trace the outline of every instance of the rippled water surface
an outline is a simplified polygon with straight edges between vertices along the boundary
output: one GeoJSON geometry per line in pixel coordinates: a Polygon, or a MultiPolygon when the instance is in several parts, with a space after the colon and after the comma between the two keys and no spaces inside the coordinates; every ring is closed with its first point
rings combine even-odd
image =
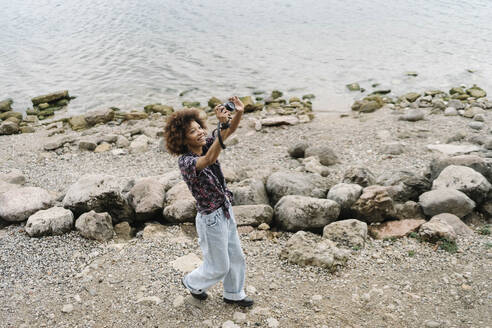
{"type": "Polygon", "coordinates": [[[206,0],[173,1],[159,0],[0,0],[0,98],[13,97],[15,110],[23,110],[29,106],[31,97],[63,88],[79,98],[71,102],[69,111],[76,113],[99,107],[116,106],[123,108],[137,108],[149,103],[159,102],[177,105],[183,100],[206,100],[212,95],[223,97],[231,94],[250,95],[252,88],[264,90],[281,89],[289,95],[316,94],[315,108],[319,110],[346,110],[358,94],[347,92],[345,84],[358,81],[371,92],[371,84],[376,82],[396,93],[437,87],[446,88],[452,85],[478,83],[492,94],[492,0],[391,0],[355,0],[349,1],[327,0],[228,1],[206,0]],[[404,73],[409,70],[419,72],[418,77],[407,77],[404,73]],[[197,88],[180,98],[179,92],[197,88]]]}

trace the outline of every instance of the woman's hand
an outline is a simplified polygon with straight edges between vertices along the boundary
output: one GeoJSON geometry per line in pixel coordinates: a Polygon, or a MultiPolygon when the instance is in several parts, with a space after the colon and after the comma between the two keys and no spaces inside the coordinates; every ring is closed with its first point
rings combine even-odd
{"type": "Polygon", "coordinates": [[[232,96],[234,97],[229,98],[229,101],[233,102],[237,111],[244,111],[244,105],[241,101],[237,96],[232,96]]]}
{"type": "Polygon", "coordinates": [[[216,116],[220,123],[226,123],[230,121],[232,116],[232,113],[225,108],[221,103],[220,105],[218,105],[214,108],[216,116]]]}

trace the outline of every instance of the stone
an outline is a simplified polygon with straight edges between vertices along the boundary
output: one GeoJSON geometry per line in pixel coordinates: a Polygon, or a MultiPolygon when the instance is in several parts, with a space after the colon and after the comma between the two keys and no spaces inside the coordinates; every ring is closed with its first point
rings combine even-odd
{"type": "Polygon", "coordinates": [[[256,179],[249,178],[236,183],[232,184],[228,187],[232,191],[234,198],[233,205],[250,205],[269,204],[268,196],[263,181],[256,179]]]}
{"type": "Polygon", "coordinates": [[[145,297],[142,297],[138,299],[136,303],[139,304],[148,305],[146,306],[159,305],[161,302],[162,304],[162,299],[156,296],[149,296],[145,297]]]}
{"type": "Polygon", "coordinates": [[[74,306],[71,304],[65,304],[64,306],[63,304],[62,311],[64,313],[70,313],[74,310],[74,306]]]}
{"type": "Polygon", "coordinates": [[[119,135],[118,134],[116,142],[116,146],[119,148],[125,148],[129,146],[130,144],[130,142],[126,137],[119,135]]]}
{"type": "Polygon", "coordinates": [[[236,323],[242,323],[246,322],[246,318],[247,318],[245,313],[239,312],[234,312],[233,317],[233,321],[236,323]]]}
{"type": "Polygon", "coordinates": [[[49,209],[37,211],[28,218],[25,228],[30,237],[38,237],[48,235],[60,235],[68,232],[72,230],[74,223],[74,217],[72,211],[59,207],[53,207],[49,209]]]}
{"type": "Polygon", "coordinates": [[[186,273],[190,272],[197,268],[202,264],[202,260],[195,254],[194,253],[190,253],[188,254],[180,257],[170,262],[171,266],[176,270],[186,273]]]}
{"type": "Polygon", "coordinates": [[[446,157],[442,157],[431,160],[428,170],[430,176],[430,180],[435,180],[444,169],[445,168],[450,165],[457,165],[469,167],[483,175],[488,181],[492,181],[492,160],[485,159],[479,156],[475,155],[458,155],[460,156],[446,157]]]}
{"type": "Polygon", "coordinates": [[[433,182],[432,188],[433,190],[446,188],[450,188],[458,190],[464,193],[476,203],[479,204],[485,200],[489,192],[492,188],[492,186],[483,175],[469,167],[456,165],[450,165],[445,168],[433,182]]]}
{"type": "Polygon", "coordinates": [[[474,86],[466,90],[466,93],[472,97],[477,98],[482,98],[487,96],[487,93],[481,88],[475,85],[474,86]]]}
{"type": "Polygon", "coordinates": [[[321,164],[325,166],[328,166],[333,165],[340,162],[340,161],[335,153],[330,147],[322,145],[313,145],[315,146],[310,146],[305,149],[305,157],[309,157],[314,156],[318,157],[321,164]]]}
{"type": "Polygon", "coordinates": [[[148,149],[148,145],[150,140],[147,136],[143,135],[141,135],[131,142],[129,147],[130,153],[143,153],[147,151],[148,149]]]}
{"type": "Polygon", "coordinates": [[[421,225],[419,231],[419,235],[423,241],[436,242],[442,239],[446,239],[450,241],[456,240],[456,234],[452,226],[443,221],[434,220],[436,221],[430,221],[425,223],[421,225]]]}
{"type": "Polygon", "coordinates": [[[349,91],[360,91],[360,85],[357,83],[350,83],[352,84],[347,84],[346,86],[349,91]]]}
{"type": "Polygon", "coordinates": [[[20,120],[22,120],[23,116],[22,113],[12,111],[8,111],[6,112],[0,113],[0,120],[7,120],[7,119],[12,117],[16,118],[20,120]]]}
{"type": "Polygon", "coordinates": [[[19,132],[19,126],[15,123],[10,121],[6,121],[1,123],[0,124],[0,135],[10,135],[15,134],[19,132]]]}
{"type": "Polygon", "coordinates": [[[343,184],[344,183],[357,184],[363,187],[367,187],[371,185],[375,184],[376,179],[372,172],[368,169],[363,167],[351,167],[346,170],[342,179],[343,184]]]}
{"type": "Polygon", "coordinates": [[[444,112],[444,115],[447,116],[457,116],[458,114],[458,112],[456,108],[452,107],[447,107],[444,112]]]}
{"type": "Polygon", "coordinates": [[[424,219],[425,217],[423,212],[420,206],[417,202],[409,200],[404,203],[398,203],[394,204],[395,211],[395,215],[399,220],[408,219],[424,219]]]}
{"type": "Polygon", "coordinates": [[[132,110],[132,111],[124,113],[123,113],[125,121],[126,120],[141,120],[146,119],[150,116],[147,113],[135,110],[132,110]]]}
{"type": "Polygon", "coordinates": [[[417,231],[420,226],[427,221],[423,219],[405,219],[399,220],[387,221],[378,225],[369,225],[369,233],[372,237],[376,239],[397,238],[404,237],[413,232],[417,231]]]}
{"type": "Polygon", "coordinates": [[[421,97],[422,96],[418,93],[414,92],[411,92],[404,95],[403,94],[403,98],[411,103],[415,102],[417,99],[421,97]]]}
{"type": "Polygon", "coordinates": [[[242,226],[247,225],[256,227],[264,223],[269,224],[272,222],[274,212],[271,206],[264,204],[259,205],[245,205],[233,206],[233,211],[236,222],[238,226],[242,226]]]}
{"type": "Polygon", "coordinates": [[[352,213],[350,209],[353,204],[357,201],[362,192],[362,187],[357,184],[339,183],[332,187],[328,192],[327,199],[330,199],[336,202],[341,206],[341,210],[340,217],[350,217],[352,213]]]}
{"type": "Polygon", "coordinates": [[[257,228],[260,230],[269,230],[270,228],[270,226],[266,223],[261,223],[257,228]]]}
{"type": "Polygon", "coordinates": [[[260,121],[262,126],[270,126],[289,125],[295,125],[299,124],[299,119],[295,116],[291,116],[288,115],[284,116],[276,116],[265,118],[260,121]]]}
{"type": "Polygon", "coordinates": [[[240,328],[240,326],[236,325],[233,321],[229,320],[228,320],[224,322],[221,327],[224,328],[240,328]]]}
{"type": "Polygon", "coordinates": [[[319,242],[315,242],[308,232],[302,231],[298,231],[289,239],[280,253],[280,258],[288,260],[289,262],[303,266],[316,266],[327,269],[334,270],[345,263],[349,256],[348,252],[338,249],[335,245],[335,243],[327,239],[323,239],[319,242]]]}
{"type": "Polygon", "coordinates": [[[361,195],[356,202],[352,205],[351,209],[356,213],[356,217],[361,220],[368,223],[381,222],[387,219],[395,218],[395,212],[392,199],[389,195],[386,187],[374,185],[364,188],[361,195]]]}
{"type": "Polygon", "coordinates": [[[279,327],[279,323],[277,319],[271,317],[266,319],[267,323],[267,324],[269,328],[275,328],[279,327]]]}
{"type": "Polygon", "coordinates": [[[383,145],[382,152],[382,153],[386,154],[395,155],[399,155],[403,153],[404,151],[404,144],[397,142],[393,142],[383,145]]]}
{"type": "Polygon", "coordinates": [[[320,175],[324,177],[326,177],[329,175],[330,171],[328,167],[321,164],[317,156],[310,156],[312,157],[307,157],[303,159],[302,158],[302,163],[306,172],[315,173],[320,175]]]}
{"type": "Polygon", "coordinates": [[[96,213],[93,209],[92,211],[82,214],[76,221],[75,226],[82,236],[88,239],[92,239],[100,241],[107,241],[112,239],[114,233],[111,216],[106,212],[100,213],[96,213]]]}
{"type": "Polygon", "coordinates": [[[112,149],[112,145],[106,142],[102,142],[101,144],[97,145],[97,146],[94,150],[95,153],[99,153],[106,152],[112,149]]]}
{"type": "Polygon", "coordinates": [[[94,140],[88,139],[83,139],[79,141],[79,149],[84,150],[93,151],[96,149],[97,145],[97,144],[94,140]]]}
{"type": "Polygon", "coordinates": [[[135,229],[131,227],[129,223],[125,221],[119,223],[114,226],[114,231],[116,235],[116,238],[122,240],[129,240],[133,238],[135,231],[135,229]]]}
{"type": "Polygon", "coordinates": [[[88,124],[84,116],[85,115],[77,115],[70,118],[69,118],[68,122],[73,131],[77,131],[86,129],[88,126],[88,124]]]}
{"type": "Polygon", "coordinates": [[[472,212],[476,205],[474,201],[470,199],[467,195],[457,190],[449,188],[443,188],[426,192],[419,196],[419,204],[422,208],[424,213],[429,216],[432,216],[443,213],[451,213],[461,218],[472,212]]]}
{"type": "Polygon", "coordinates": [[[184,181],[182,181],[171,188],[167,191],[165,204],[163,212],[164,219],[168,222],[173,223],[194,222],[197,212],[196,206],[196,202],[184,181]]]}
{"type": "Polygon", "coordinates": [[[131,189],[128,195],[128,200],[135,212],[137,220],[146,220],[155,218],[161,214],[165,199],[165,184],[156,177],[145,177],[135,181],[135,185],[131,189]]]}
{"type": "Polygon", "coordinates": [[[106,108],[108,109],[99,109],[88,111],[85,115],[85,119],[88,125],[91,126],[101,123],[106,123],[113,120],[115,115],[115,112],[110,108],[106,108]]]}
{"type": "Polygon", "coordinates": [[[262,240],[267,238],[267,232],[263,230],[254,230],[249,233],[249,238],[251,241],[255,241],[262,240]]]}
{"type": "Polygon", "coordinates": [[[334,201],[327,199],[322,199],[304,196],[294,195],[288,195],[281,198],[274,208],[275,219],[280,228],[287,231],[310,230],[318,230],[337,219],[340,213],[340,206],[334,201]]]}
{"type": "Polygon", "coordinates": [[[178,295],[173,301],[173,306],[174,308],[178,308],[184,305],[185,301],[185,299],[182,295],[178,295]]]}
{"type": "Polygon", "coordinates": [[[481,150],[482,149],[478,146],[474,145],[469,145],[463,144],[459,145],[449,144],[437,144],[433,145],[427,145],[426,148],[430,150],[435,150],[447,155],[452,156],[462,154],[467,154],[473,152],[477,152],[481,150]]]}
{"type": "Polygon", "coordinates": [[[305,157],[305,151],[308,147],[310,145],[306,144],[308,143],[302,142],[289,147],[288,152],[291,158],[301,158],[305,157]]]}
{"type": "Polygon", "coordinates": [[[0,101],[0,112],[3,112],[12,111],[11,105],[13,104],[13,100],[10,98],[0,101]]]}
{"type": "Polygon", "coordinates": [[[347,219],[349,220],[344,220],[333,222],[327,225],[323,229],[323,238],[326,238],[334,242],[339,246],[358,247],[364,247],[367,236],[368,227],[366,223],[353,219],[347,219]]]}
{"type": "Polygon", "coordinates": [[[155,240],[165,238],[167,235],[166,230],[167,232],[167,227],[161,224],[157,223],[149,223],[147,224],[146,224],[143,230],[142,238],[145,240],[155,240]]]}
{"type": "Polygon", "coordinates": [[[43,146],[43,149],[47,151],[52,151],[62,147],[66,144],[69,143],[73,143],[75,140],[76,139],[72,136],[62,136],[57,138],[56,138],[51,141],[47,143],[43,146]]]}
{"type": "Polygon", "coordinates": [[[389,195],[394,201],[401,202],[405,202],[409,200],[418,200],[418,196],[424,192],[431,190],[431,182],[425,175],[407,170],[400,170],[395,172],[391,171],[383,173],[377,180],[378,185],[386,186],[386,189],[389,195]]]}
{"type": "Polygon", "coordinates": [[[298,172],[288,171],[280,171],[272,174],[267,178],[266,189],[272,204],[276,204],[283,196],[290,195],[300,195],[318,198],[325,198],[331,183],[330,181],[316,174],[298,172]]]}
{"type": "Polygon", "coordinates": [[[7,183],[19,185],[24,185],[26,181],[26,179],[22,172],[23,171],[21,171],[17,169],[14,169],[7,173],[0,173],[0,181],[3,181],[7,183]]]}
{"type": "Polygon", "coordinates": [[[77,216],[83,213],[93,210],[97,212],[108,212],[113,219],[114,224],[124,221],[132,221],[134,217],[134,213],[132,208],[128,202],[125,195],[130,187],[132,181],[124,178],[120,178],[109,175],[101,174],[89,174],[83,176],[75,183],[69,187],[63,201],[63,207],[70,209],[77,216]]]}
{"type": "Polygon", "coordinates": [[[485,110],[479,107],[471,107],[467,109],[466,109],[463,115],[464,117],[469,118],[473,118],[477,115],[480,114],[484,115],[485,114],[485,110]]]}
{"type": "Polygon", "coordinates": [[[23,133],[32,133],[36,132],[35,128],[31,126],[24,126],[20,127],[20,132],[23,133]]]}
{"type": "Polygon", "coordinates": [[[476,114],[473,118],[474,121],[481,122],[485,122],[485,115],[483,114],[476,114]]]}
{"type": "Polygon", "coordinates": [[[54,102],[61,99],[69,99],[69,95],[68,90],[62,90],[64,91],[59,91],[52,93],[35,97],[31,99],[33,105],[35,106],[42,103],[49,103],[54,102]]]}
{"type": "Polygon", "coordinates": [[[43,210],[51,207],[55,200],[55,197],[50,193],[44,189],[37,187],[18,187],[17,185],[7,184],[6,182],[6,186],[14,186],[9,188],[3,192],[1,192],[2,188],[0,185],[0,215],[0,219],[9,222],[19,222],[27,220],[30,216],[40,210],[43,210]]]}
{"type": "Polygon", "coordinates": [[[470,123],[469,121],[468,126],[471,128],[475,130],[482,130],[485,126],[486,125],[482,122],[474,121],[471,122],[470,123]]]}
{"type": "Polygon", "coordinates": [[[144,107],[144,111],[147,113],[159,113],[163,115],[169,115],[173,113],[174,112],[174,108],[172,106],[164,105],[157,103],[158,104],[154,104],[148,105],[144,107]]]}
{"type": "Polygon", "coordinates": [[[473,230],[468,227],[460,218],[455,215],[448,213],[443,213],[436,215],[431,218],[430,222],[438,221],[440,222],[444,222],[452,227],[453,227],[454,232],[459,236],[473,235],[473,230]]]}
{"type": "Polygon", "coordinates": [[[399,117],[399,120],[414,122],[419,121],[424,119],[424,113],[419,109],[411,109],[406,112],[406,113],[399,117]]]}

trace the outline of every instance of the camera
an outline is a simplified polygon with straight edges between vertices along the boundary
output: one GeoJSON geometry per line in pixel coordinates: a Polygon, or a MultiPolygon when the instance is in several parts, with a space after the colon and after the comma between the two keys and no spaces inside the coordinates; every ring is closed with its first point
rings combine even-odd
{"type": "Polygon", "coordinates": [[[236,109],[235,106],[236,105],[232,102],[230,101],[223,104],[223,105],[227,110],[232,112],[233,111],[236,109]]]}

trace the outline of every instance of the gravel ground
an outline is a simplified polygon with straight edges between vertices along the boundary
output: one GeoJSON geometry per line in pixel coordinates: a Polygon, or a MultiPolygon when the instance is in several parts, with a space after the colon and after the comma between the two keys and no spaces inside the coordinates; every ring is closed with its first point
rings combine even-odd
{"type": "MultiPolygon", "coordinates": [[[[257,305],[247,311],[222,303],[221,286],[217,285],[210,292],[210,300],[198,304],[189,298],[180,283],[181,272],[173,268],[170,262],[189,253],[200,254],[193,226],[168,226],[166,235],[158,240],[134,239],[126,243],[100,243],[83,239],[76,231],[62,236],[29,238],[21,225],[11,225],[0,230],[0,327],[205,327],[220,327],[238,311],[246,313],[246,318],[241,327],[274,326],[273,317],[284,327],[491,327],[492,317],[492,237],[476,234],[458,241],[458,253],[452,254],[411,238],[389,241],[368,240],[365,249],[353,251],[347,266],[333,273],[318,268],[293,265],[279,259],[278,254],[291,234],[287,233],[260,241],[250,241],[247,234],[240,235],[248,263],[247,288],[257,305]],[[136,303],[145,296],[158,296],[159,304],[136,303]]],[[[488,131],[477,132],[467,127],[469,118],[429,115],[426,120],[413,123],[400,121],[386,109],[360,117],[342,117],[338,114],[319,114],[311,123],[285,128],[267,128],[257,133],[248,126],[248,114],[237,133],[239,142],[220,155],[223,165],[237,170],[258,167],[287,167],[293,163],[287,154],[287,148],[298,141],[330,145],[341,160],[341,164],[330,167],[333,178],[338,180],[349,165],[360,165],[367,167],[376,175],[407,168],[414,170],[424,169],[435,154],[425,149],[425,145],[444,141],[462,130],[466,136],[486,135],[488,131]],[[405,152],[398,156],[381,154],[383,144],[392,141],[405,142],[405,152]],[[388,130],[391,136],[381,139],[376,135],[380,130],[388,130]]],[[[26,175],[27,183],[62,193],[83,174],[101,172],[122,176],[150,176],[176,169],[176,159],[158,150],[158,140],[154,141],[148,153],[117,156],[107,153],[80,152],[74,145],[59,153],[42,151],[42,145],[53,138],[47,137],[48,130],[31,134],[0,137],[0,172],[6,172],[13,168],[19,169],[26,175]]],[[[85,133],[119,131],[132,127],[96,127],[85,133]]],[[[162,121],[138,123],[162,126],[162,121]]]]}

